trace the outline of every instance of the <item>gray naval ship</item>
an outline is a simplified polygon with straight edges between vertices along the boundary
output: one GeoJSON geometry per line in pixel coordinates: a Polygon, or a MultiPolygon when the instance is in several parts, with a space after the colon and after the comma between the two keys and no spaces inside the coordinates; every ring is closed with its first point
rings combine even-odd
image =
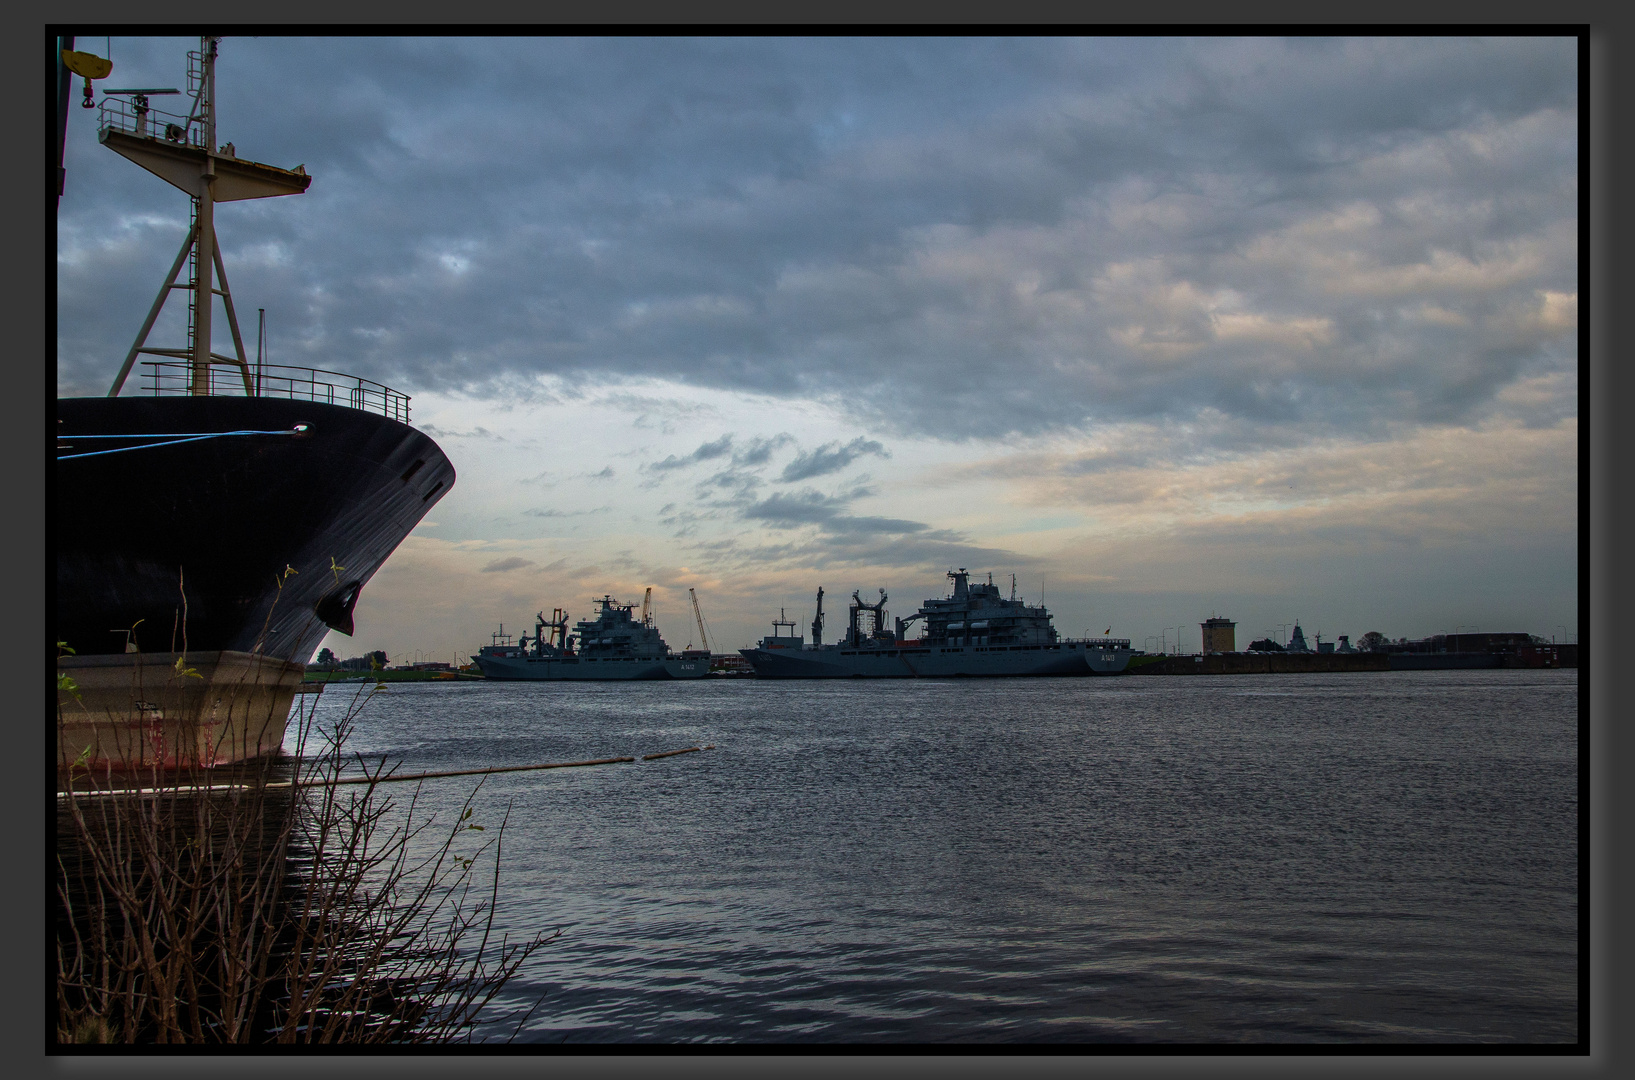
{"type": "Polygon", "coordinates": [[[762,638],[758,647],[741,650],[759,678],[882,678],[1117,674],[1125,669],[1133,653],[1129,638],[1064,639],[1058,635],[1045,608],[1015,599],[1002,597],[993,582],[971,584],[966,568],[947,573],[954,585],[950,597],[927,600],[916,614],[887,628],[884,589],[877,603],[866,603],[854,590],[846,636],[837,644],[821,645],[823,589],[819,588],[810,646],[794,631],[795,623],[782,617],[774,621],[772,635],[762,638]],[[923,619],[920,637],[909,638],[908,626],[923,619]]]}
{"type": "Polygon", "coordinates": [[[512,645],[502,630],[472,658],[487,679],[498,680],[650,680],[702,678],[709,673],[710,657],[706,650],[688,650],[679,655],[671,653],[645,611],[639,620],[631,617],[633,605],[622,604],[607,595],[600,599],[597,619],[578,621],[571,636],[567,631],[568,615],[563,609],[553,609],[552,620],[538,613],[533,637],[524,634],[512,645]]]}

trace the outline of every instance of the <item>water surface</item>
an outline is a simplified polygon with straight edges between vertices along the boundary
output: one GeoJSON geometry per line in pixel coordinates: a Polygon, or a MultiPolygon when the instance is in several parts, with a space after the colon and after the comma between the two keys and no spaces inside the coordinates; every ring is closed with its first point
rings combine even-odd
{"type": "MultiPolygon", "coordinates": [[[[494,826],[509,806],[498,924],[513,935],[563,930],[513,982],[512,1001],[546,996],[521,1042],[1575,1042],[1578,1032],[1577,671],[1469,671],[1060,679],[391,685],[361,712],[352,748],[421,771],[637,755],[711,742],[716,749],[650,762],[489,776],[474,819],[494,826]]],[[[453,812],[474,779],[428,781],[421,797],[453,812]]],[[[321,717],[343,708],[351,688],[333,685],[319,701],[321,717]]]]}

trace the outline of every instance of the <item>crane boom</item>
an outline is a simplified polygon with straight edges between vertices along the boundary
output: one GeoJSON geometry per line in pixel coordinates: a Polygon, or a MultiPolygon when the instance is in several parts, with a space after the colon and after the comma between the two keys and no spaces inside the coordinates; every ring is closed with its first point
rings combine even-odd
{"type": "Polygon", "coordinates": [[[642,605],[641,620],[642,626],[650,625],[650,611],[651,605],[652,587],[647,587],[642,605]]]}
{"type": "Polygon", "coordinates": [[[695,589],[689,587],[689,592],[699,631],[701,643],[706,651],[710,651],[710,646],[708,641],[704,623],[698,603],[695,589]]]}

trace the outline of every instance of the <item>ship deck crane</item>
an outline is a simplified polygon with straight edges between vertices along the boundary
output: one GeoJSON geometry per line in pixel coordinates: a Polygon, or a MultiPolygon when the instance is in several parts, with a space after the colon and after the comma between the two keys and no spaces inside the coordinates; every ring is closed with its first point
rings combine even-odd
{"type": "Polygon", "coordinates": [[[689,592],[700,636],[701,644],[706,651],[710,651],[705,625],[697,599],[695,589],[689,588],[689,592]]]}
{"type": "Polygon", "coordinates": [[[647,626],[651,625],[650,618],[652,587],[647,587],[642,605],[641,620],[642,625],[647,626]]]}
{"type": "Polygon", "coordinates": [[[871,604],[861,601],[859,590],[854,590],[853,602],[849,610],[849,626],[846,643],[855,647],[865,640],[876,640],[892,636],[885,628],[885,620],[886,614],[884,606],[888,598],[886,592],[883,588],[879,590],[880,598],[879,603],[871,604]],[[866,639],[861,631],[859,616],[862,611],[870,611],[872,625],[866,639]]]}

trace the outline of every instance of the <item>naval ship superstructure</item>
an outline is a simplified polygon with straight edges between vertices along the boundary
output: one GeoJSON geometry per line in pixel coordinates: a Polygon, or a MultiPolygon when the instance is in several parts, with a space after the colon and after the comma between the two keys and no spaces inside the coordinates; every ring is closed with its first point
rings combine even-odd
{"type": "Polygon", "coordinates": [[[567,612],[557,607],[548,621],[540,611],[532,637],[524,633],[514,645],[498,634],[472,658],[486,678],[494,680],[652,680],[701,678],[708,674],[710,659],[707,650],[688,650],[680,654],[672,654],[645,611],[640,619],[632,618],[633,605],[622,604],[607,594],[596,602],[599,608],[595,620],[580,620],[569,634],[567,612]]]}
{"type": "Polygon", "coordinates": [[[1041,605],[1030,605],[1014,597],[1004,598],[993,581],[973,584],[965,567],[947,573],[954,586],[948,597],[927,600],[916,614],[887,626],[886,593],[881,589],[879,602],[868,603],[854,590],[846,634],[837,644],[821,645],[823,589],[818,591],[818,614],[812,625],[813,641],[808,646],[788,619],[774,620],[774,634],[764,637],[756,648],[741,650],[760,678],[883,678],[1115,674],[1124,671],[1133,652],[1129,638],[1064,639],[1051,624],[1052,615],[1041,605]],[[924,621],[920,637],[909,638],[908,629],[915,621],[924,621]]]}

